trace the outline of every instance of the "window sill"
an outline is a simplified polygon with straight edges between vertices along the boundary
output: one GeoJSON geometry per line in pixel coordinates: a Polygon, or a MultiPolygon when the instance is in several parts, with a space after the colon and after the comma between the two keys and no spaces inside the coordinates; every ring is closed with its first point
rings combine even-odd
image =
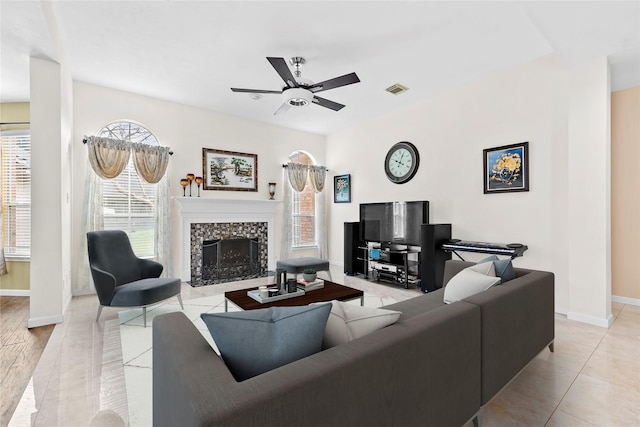
{"type": "Polygon", "coordinates": [[[318,249],[318,245],[310,245],[306,246],[293,246],[292,249],[294,251],[313,250],[317,250],[318,249]]]}
{"type": "Polygon", "coordinates": [[[5,254],[5,261],[10,262],[30,262],[30,256],[25,255],[19,256],[21,255],[9,255],[5,254]]]}

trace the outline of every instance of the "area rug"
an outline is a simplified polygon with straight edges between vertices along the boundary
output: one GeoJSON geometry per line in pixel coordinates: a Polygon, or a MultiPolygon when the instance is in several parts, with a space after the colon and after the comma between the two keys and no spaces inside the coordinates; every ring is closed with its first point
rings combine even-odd
{"type": "MultiPolygon", "coordinates": [[[[153,318],[162,314],[181,310],[179,303],[173,298],[169,302],[150,307],[147,311],[147,327],[143,328],[142,309],[133,309],[119,312],[120,329],[123,361],[129,413],[129,425],[133,427],[147,427],[152,425],[152,344],[153,318]]],[[[184,313],[194,324],[213,348],[217,350],[204,322],[200,318],[200,313],[224,312],[224,293],[217,294],[188,300],[184,300],[184,313]]],[[[381,292],[377,295],[365,289],[364,305],[370,307],[377,307],[390,304],[406,298],[403,294],[390,296],[388,291],[381,287],[381,292]]],[[[236,311],[240,309],[229,303],[229,311],[236,311]]],[[[352,304],[359,304],[360,300],[353,300],[352,304]]]]}

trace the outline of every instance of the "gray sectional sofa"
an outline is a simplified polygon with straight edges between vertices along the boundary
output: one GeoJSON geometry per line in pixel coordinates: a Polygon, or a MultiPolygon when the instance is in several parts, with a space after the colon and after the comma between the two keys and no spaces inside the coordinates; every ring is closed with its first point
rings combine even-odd
{"type": "MultiPolygon", "coordinates": [[[[159,316],[154,320],[153,343],[153,422],[157,426],[460,426],[472,419],[477,425],[482,407],[546,346],[552,347],[554,335],[554,277],[552,273],[515,268],[516,279],[450,305],[443,304],[443,289],[385,307],[403,312],[398,322],[369,335],[329,349],[241,382],[235,380],[223,362],[189,320],[180,312],[159,316]]],[[[445,270],[445,283],[460,270],[473,264],[448,260],[445,270]]]]}

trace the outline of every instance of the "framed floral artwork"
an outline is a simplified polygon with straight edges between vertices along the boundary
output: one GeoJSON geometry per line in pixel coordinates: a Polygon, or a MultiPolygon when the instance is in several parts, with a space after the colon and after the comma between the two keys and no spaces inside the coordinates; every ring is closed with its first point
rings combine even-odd
{"type": "Polygon", "coordinates": [[[521,143],[486,149],[483,150],[484,192],[486,194],[523,191],[529,191],[529,173],[528,142],[521,143]]]}
{"type": "Polygon", "coordinates": [[[350,174],[334,176],[334,203],[351,203],[351,185],[350,174]]]}

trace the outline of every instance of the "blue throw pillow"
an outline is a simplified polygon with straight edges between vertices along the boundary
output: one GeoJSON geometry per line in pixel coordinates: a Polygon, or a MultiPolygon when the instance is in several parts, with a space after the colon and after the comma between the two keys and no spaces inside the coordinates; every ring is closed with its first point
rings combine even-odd
{"type": "Polygon", "coordinates": [[[487,257],[482,259],[483,260],[478,261],[477,264],[481,264],[487,262],[492,262],[500,259],[495,255],[491,255],[487,257]]]}
{"type": "Polygon", "coordinates": [[[510,258],[505,259],[501,259],[493,261],[495,268],[496,276],[501,276],[501,284],[504,284],[506,282],[515,278],[515,274],[513,266],[510,258]]]}
{"type": "Polygon", "coordinates": [[[325,328],[332,304],[292,307],[281,307],[226,313],[202,313],[201,316],[218,348],[225,363],[237,381],[242,381],[321,351],[325,328]]]}
{"type": "Polygon", "coordinates": [[[515,278],[515,273],[513,267],[512,262],[510,258],[503,259],[499,259],[495,254],[478,261],[478,264],[489,262],[493,262],[494,264],[496,276],[501,277],[501,284],[504,284],[506,282],[515,278]]]}

